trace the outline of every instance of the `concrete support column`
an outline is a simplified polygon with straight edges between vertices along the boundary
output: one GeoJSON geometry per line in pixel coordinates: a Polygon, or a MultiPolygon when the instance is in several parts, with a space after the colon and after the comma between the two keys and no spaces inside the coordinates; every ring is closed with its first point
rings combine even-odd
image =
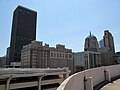
{"type": "Polygon", "coordinates": [[[89,53],[87,53],[88,57],[88,68],[86,69],[90,69],[90,60],[89,53]]]}
{"type": "Polygon", "coordinates": [[[63,74],[63,78],[65,79],[69,77],[69,73],[68,72],[65,74],[63,74]]]}
{"type": "Polygon", "coordinates": [[[6,86],[6,90],[10,90],[10,81],[12,78],[12,74],[7,80],[6,86]]]}
{"type": "Polygon", "coordinates": [[[64,79],[68,78],[71,71],[70,71],[68,67],[65,68],[66,72],[66,73],[62,75],[64,75],[64,79]]]}
{"type": "Polygon", "coordinates": [[[86,77],[85,80],[85,90],[93,90],[93,78],[91,77],[86,77]]]}
{"type": "Polygon", "coordinates": [[[104,71],[105,75],[105,80],[111,82],[111,79],[110,70],[106,70],[104,71]]]}
{"type": "Polygon", "coordinates": [[[39,76],[38,79],[38,90],[41,90],[41,81],[43,77],[44,76],[39,76]]]}

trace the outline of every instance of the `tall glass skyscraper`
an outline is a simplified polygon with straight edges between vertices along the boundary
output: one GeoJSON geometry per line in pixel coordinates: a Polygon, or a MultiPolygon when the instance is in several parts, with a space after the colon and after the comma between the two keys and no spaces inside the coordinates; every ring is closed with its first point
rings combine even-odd
{"type": "Polygon", "coordinates": [[[37,12],[21,6],[18,6],[15,10],[13,14],[12,30],[11,35],[10,50],[10,56],[9,58],[10,62],[17,62],[21,61],[21,51],[23,47],[23,46],[29,44],[31,41],[36,40],[36,26],[37,16],[37,12]]]}

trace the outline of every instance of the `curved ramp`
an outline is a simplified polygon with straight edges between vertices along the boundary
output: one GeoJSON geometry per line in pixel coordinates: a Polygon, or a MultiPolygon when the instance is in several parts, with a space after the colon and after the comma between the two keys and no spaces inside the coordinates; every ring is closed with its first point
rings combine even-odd
{"type": "Polygon", "coordinates": [[[110,81],[112,80],[110,79],[120,75],[120,63],[119,65],[115,65],[102,67],[89,69],[78,73],[74,74],[66,79],[57,89],[58,90],[93,90],[93,86],[94,87],[99,84],[105,81],[111,82],[110,81]]]}

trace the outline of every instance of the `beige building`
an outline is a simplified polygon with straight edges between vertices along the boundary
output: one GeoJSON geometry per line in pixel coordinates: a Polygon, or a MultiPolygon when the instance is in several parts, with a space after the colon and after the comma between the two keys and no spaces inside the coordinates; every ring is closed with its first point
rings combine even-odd
{"type": "Polygon", "coordinates": [[[38,68],[36,67],[43,68],[48,67],[48,64],[47,66],[48,63],[47,64],[48,61],[49,55],[48,57],[49,53],[48,48],[47,46],[43,46],[42,43],[43,42],[33,41],[28,45],[23,46],[23,48],[21,52],[21,66],[24,68],[38,68]]]}
{"type": "Polygon", "coordinates": [[[85,68],[88,69],[86,68],[91,68],[100,66],[104,66],[111,65],[115,64],[115,55],[114,40],[112,35],[107,29],[106,31],[105,29],[104,34],[102,41],[101,39],[99,45],[98,44],[97,39],[93,34],[92,36],[90,32],[90,34],[85,40],[85,44],[84,48],[85,54],[85,68]],[[100,48],[99,46],[100,45],[100,48]]]}
{"type": "Polygon", "coordinates": [[[100,67],[101,65],[101,53],[99,52],[89,51],[85,51],[84,54],[85,65],[85,69],[93,68],[96,67],[100,67]]]}
{"type": "Polygon", "coordinates": [[[92,34],[91,35],[91,31],[90,34],[87,38],[86,36],[84,47],[84,51],[93,51],[97,52],[99,48],[98,42],[96,37],[92,34]]]}
{"type": "Polygon", "coordinates": [[[99,52],[101,52],[101,59],[102,61],[101,62],[103,66],[110,65],[116,64],[115,63],[115,53],[114,40],[112,34],[107,30],[104,31],[103,42],[103,47],[101,48],[99,48],[99,52]]]}
{"type": "Polygon", "coordinates": [[[84,55],[85,69],[87,69],[101,66],[101,55],[99,51],[98,52],[99,48],[99,47],[97,39],[93,34],[92,36],[90,31],[90,35],[85,39],[84,51],[84,55]]]}
{"type": "Polygon", "coordinates": [[[66,49],[64,45],[57,44],[56,47],[49,47],[49,45],[47,44],[43,45],[43,42],[35,41],[33,41],[28,45],[23,46],[23,48],[21,52],[21,64],[23,68],[48,68],[46,67],[52,68],[65,67],[69,67],[69,68],[73,74],[73,67],[74,67],[73,63],[73,59],[72,50],[70,49],[66,49]]]}

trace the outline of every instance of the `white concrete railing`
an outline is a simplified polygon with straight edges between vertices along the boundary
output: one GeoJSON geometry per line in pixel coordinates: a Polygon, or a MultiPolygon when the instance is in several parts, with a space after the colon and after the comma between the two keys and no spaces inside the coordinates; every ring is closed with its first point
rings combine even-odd
{"type": "Polygon", "coordinates": [[[117,76],[120,75],[120,63],[119,65],[115,65],[102,67],[89,69],[84,71],[80,72],[74,74],[69,77],[64,81],[63,82],[57,89],[58,90],[93,90],[93,87],[102,82],[106,80],[110,81],[111,79],[112,78],[117,76]],[[90,88],[88,87],[93,86],[90,88]],[[110,78],[107,78],[108,76],[110,78]],[[107,77],[105,77],[106,75],[107,77]],[[90,80],[92,81],[89,81],[90,80]]]}

